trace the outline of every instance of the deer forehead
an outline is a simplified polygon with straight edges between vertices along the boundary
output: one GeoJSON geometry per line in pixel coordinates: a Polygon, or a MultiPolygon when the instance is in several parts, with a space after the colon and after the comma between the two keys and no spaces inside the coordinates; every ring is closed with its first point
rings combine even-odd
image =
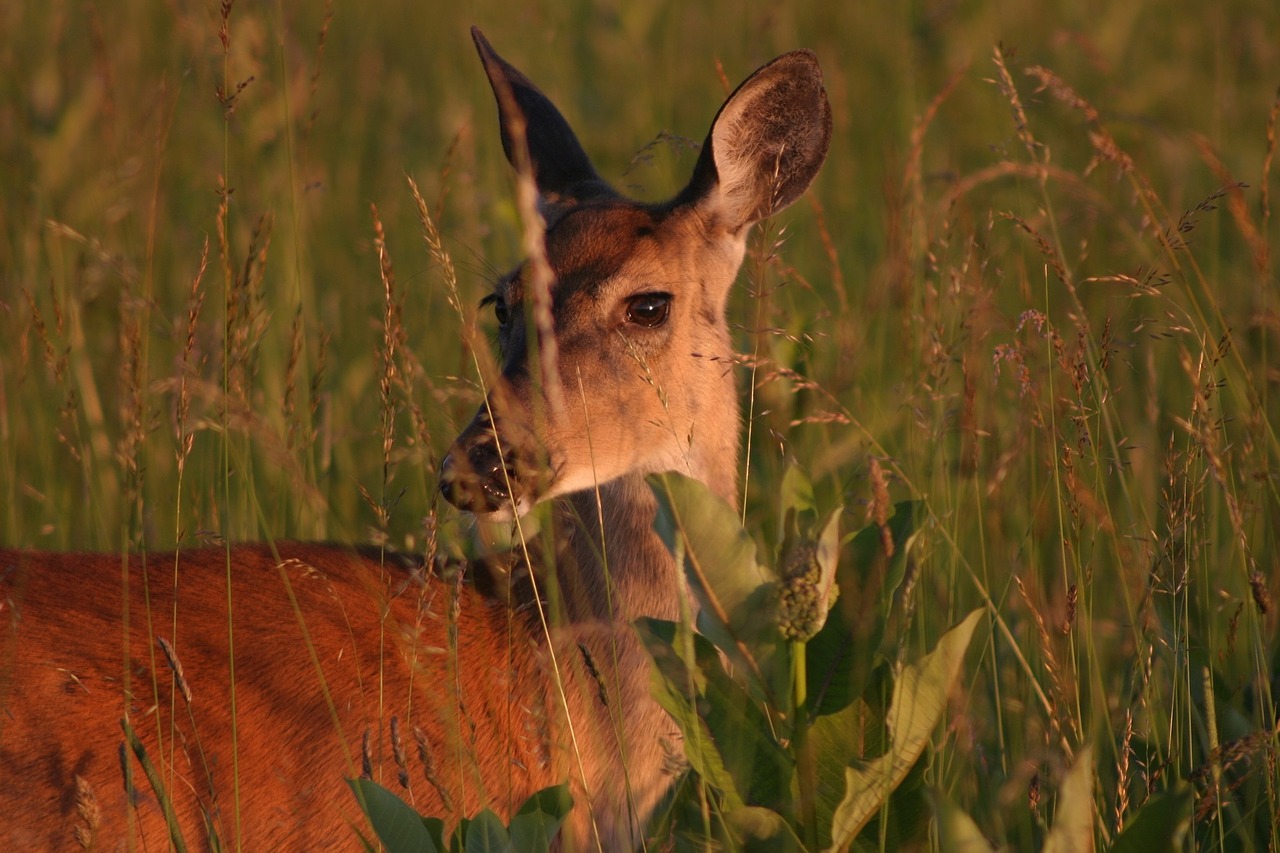
{"type": "MultiPolygon", "coordinates": [[[[702,222],[689,211],[613,200],[576,206],[553,221],[545,236],[546,258],[554,274],[553,293],[556,310],[585,301],[603,303],[645,292],[667,292],[690,298],[701,273],[722,267],[722,250],[716,241],[701,234],[702,222]]],[[[528,262],[499,284],[500,295],[510,304],[527,298],[528,262]]]]}

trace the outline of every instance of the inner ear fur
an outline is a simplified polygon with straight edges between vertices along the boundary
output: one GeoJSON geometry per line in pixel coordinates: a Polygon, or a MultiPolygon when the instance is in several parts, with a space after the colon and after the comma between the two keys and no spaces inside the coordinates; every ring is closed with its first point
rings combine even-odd
{"type": "Polygon", "coordinates": [[[764,66],[744,81],[726,101],[714,120],[688,187],[680,196],[680,201],[714,205],[716,215],[724,217],[732,230],[742,228],[778,212],[792,203],[809,187],[825,159],[831,137],[832,117],[817,59],[811,51],[801,50],[783,55],[764,66]]]}

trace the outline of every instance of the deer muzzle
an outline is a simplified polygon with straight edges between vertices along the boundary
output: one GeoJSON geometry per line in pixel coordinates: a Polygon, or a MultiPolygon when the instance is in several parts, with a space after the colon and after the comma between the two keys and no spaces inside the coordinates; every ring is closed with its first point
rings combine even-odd
{"type": "Polygon", "coordinates": [[[443,497],[460,509],[477,514],[522,515],[545,493],[548,479],[546,465],[538,462],[547,455],[536,450],[539,445],[533,435],[518,425],[496,422],[490,415],[488,406],[482,406],[472,422],[455,441],[442,463],[439,478],[439,488],[443,497]]]}

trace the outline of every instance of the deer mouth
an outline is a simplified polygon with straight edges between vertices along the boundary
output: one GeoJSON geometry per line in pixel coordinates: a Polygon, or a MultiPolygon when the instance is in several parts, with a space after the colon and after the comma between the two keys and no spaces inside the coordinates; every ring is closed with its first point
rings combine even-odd
{"type": "Polygon", "coordinates": [[[551,477],[545,466],[531,464],[526,455],[514,447],[499,447],[491,432],[475,437],[469,444],[459,440],[442,462],[439,479],[439,489],[443,497],[459,509],[476,514],[488,515],[498,519],[524,515],[547,493],[551,477]]]}
{"type": "Polygon", "coordinates": [[[444,498],[460,509],[477,514],[490,514],[511,507],[518,480],[514,464],[510,465],[509,454],[500,454],[493,441],[477,443],[468,449],[456,448],[447,455],[442,463],[439,481],[439,489],[444,498]]]}

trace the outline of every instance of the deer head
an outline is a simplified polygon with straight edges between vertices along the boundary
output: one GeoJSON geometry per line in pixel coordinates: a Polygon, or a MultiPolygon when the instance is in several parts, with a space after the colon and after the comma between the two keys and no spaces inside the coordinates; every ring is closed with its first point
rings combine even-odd
{"type": "Polygon", "coordinates": [[[443,495],[460,508],[479,513],[524,512],[539,501],[586,490],[631,475],[673,470],[701,480],[731,503],[736,503],[739,409],[732,370],[733,350],[726,318],[727,298],[743,259],[749,226],[791,204],[810,184],[826,156],[832,121],[816,58],[808,51],[791,52],[765,65],[737,88],[716,115],[688,185],[667,203],[638,203],[619,194],[599,176],[566,120],[546,96],[473,30],[475,42],[498,103],[503,147],[512,165],[524,164],[536,185],[540,215],[545,218],[545,262],[550,271],[549,300],[556,357],[551,378],[539,375],[546,346],[530,318],[537,267],[528,261],[500,279],[490,298],[500,326],[501,376],[444,460],[440,478],[443,495]],[[544,389],[558,387],[562,398],[553,405],[544,389]]]}

